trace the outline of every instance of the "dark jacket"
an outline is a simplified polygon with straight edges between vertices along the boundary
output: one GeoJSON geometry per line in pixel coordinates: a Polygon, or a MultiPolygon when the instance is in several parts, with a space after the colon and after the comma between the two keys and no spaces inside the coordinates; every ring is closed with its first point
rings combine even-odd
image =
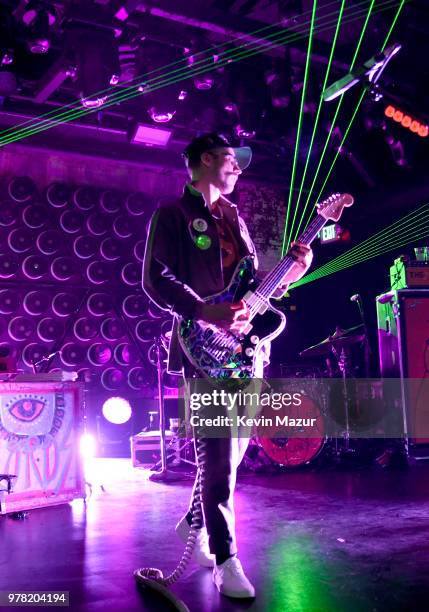
{"type": "MultiPolygon", "coordinates": [[[[186,186],[180,200],[162,203],[152,216],[143,265],[143,289],[152,300],[161,308],[170,312],[175,318],[170,346],[168,369],[170,373],[180,373],[182,369],[181,351],[178,343],[177,332],[177,315],[188,318],[194,318],[197,303],[204,298],[222,291],[225,287],[222,266],[221,251],[215,222],[206,205],[203,197],[186,186]],[[209,248],[201,248],[196,241],[201,235],[205,244],[209,248]]],[[[233,228],[238,244],[240,258],[247,255],[253,256],[255,267],[257,267],[256,253],[245,224],[238,214],[236,205],[221,197],[219,204],[225,217],[233,228]]]]}

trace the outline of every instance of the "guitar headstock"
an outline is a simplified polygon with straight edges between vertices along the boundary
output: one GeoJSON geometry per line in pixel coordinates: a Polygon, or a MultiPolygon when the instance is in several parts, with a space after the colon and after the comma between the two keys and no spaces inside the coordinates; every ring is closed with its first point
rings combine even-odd
{"type": "Polygon", "coordinates": [[[354,199],[350,194],[346,193],[342,194],[336,193],[330,196],[316,206],[317,210],[317,213],[327,220],[331,220],[337,222],[341,216],[344,208],[352,206],[354,199]]]}

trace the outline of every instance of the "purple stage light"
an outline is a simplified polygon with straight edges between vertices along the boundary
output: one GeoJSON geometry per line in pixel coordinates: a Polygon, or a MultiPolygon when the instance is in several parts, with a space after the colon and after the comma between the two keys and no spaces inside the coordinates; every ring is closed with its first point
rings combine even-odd
{"type": "Polygon", "coordinates": [[[150,382],[147,375],[145,371],[141,366],[137,366],[130,369],[128,373],[128,383],[131,388],[135,390],[139,391],[150,385],[150,382]]]}
{"type": "Polygon", "coordinates": [[[131,221],[127,217],[123,216],[119,216],[114,220],[113,227],[114,231],[116,235],[120,238],[128,238],[132,236],[131,221]]]}
{"type": "Polygon", "coordinates": [[[126,423],[130,419],[132,415],[132,411],[131,406],[127,400],[121,397],[110,397],[103,403],[102,412],[105,419],[111,423],[120,425],[126,423]]]}
{"type": "Polygon", "coordinates": [[[138,360],[140,356],[139,352],[136,346],[132,344],[126,343],[121,343],[116,346],[114,350],[114,357],[116,361],[119,365],[125,366],[134,365],[138,360]]]}
{"type": "Polygon", "coordinates": [[[150,208],[150,201],[146,195],[140,192],[136,192],[130,194],[127,198],[125,203],[128,213],[133,216],[140,216],[146,213],[150,208]]]}
{"type": "Polygon", "coordinates": [[[92,213],[88,218],[86,224],[88,231],[95,236],[101,236],[107,233],[108,227],[108,222],[106,218],[101,215],[96,213],[92,213]]]}
{"type": "Polygon", "coordinates": [[[27,367],[32,367],[34,363],[40,361],[46,354],[46,349],[43,345],[36,343],[31,343],[26,345],[22,351],[22,360],[27,367]]]}
{"type": "MultiPolygon", "coordinates": [[[[143,144],[153,146],[166,147],[172,135],[172,130],[161,129],[152,127],[144,124],[138,123],[131,137],[131,142],[135,144],[143,144]]],[[[151,116],[154,121],[162,123],[170,120],[174,114],[166,121],[158,120],[151,116]]],[[[169,116],[171,113],[167,113],[169,116]]]]}
{"type": "Polygon", "coordinates": [[[153,341],[155,337],[159,334],[158,326],[153,319],[141,319],[137,324],[135,329],[135,333],[138,339],[142,342],[149,342],[153,341]]]}
{"type": "Polygon", "coordinates": [[[98,191],[94,188],[89,186],[83,186],[76,189],[73,195],[73,202],[77,208],[83,211],[88,211],[93,209],[96,205],[99,199],[98,191]]]}

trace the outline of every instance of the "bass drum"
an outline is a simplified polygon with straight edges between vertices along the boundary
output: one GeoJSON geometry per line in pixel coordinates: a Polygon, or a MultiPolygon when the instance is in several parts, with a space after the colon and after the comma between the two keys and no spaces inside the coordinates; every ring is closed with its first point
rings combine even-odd
{"type": "MultiPolygon", "coordinates": [[[[305,427],[305,430],[309,435],[309,437],[277,437],[271,438],[261,437],[257,437],[257,442],[260,447],[268,458],[275,464],[289,468],[307,465],[313,461],[320,453],[326,441],[326,437],[323,431],[323,415],[321,410],[317,404],[308,396],[303,396],[302,404],[299,409],[299,414],[290,414],[290,418],[299,417],[306,419],[315,418],[314,426],[305,427]]],[[[297,428],[298,434],[302,435],[304,428],[297,428]]]]}

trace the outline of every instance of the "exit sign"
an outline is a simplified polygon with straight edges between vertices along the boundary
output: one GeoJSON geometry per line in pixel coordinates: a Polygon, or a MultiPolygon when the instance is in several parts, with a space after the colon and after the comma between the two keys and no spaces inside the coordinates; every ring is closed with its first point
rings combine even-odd
{"type": "Polygon", "coordinates": [[[322,244],[323,244],[335,241],[340,240],[341,234],[341,227],[337,224],[328,224],[330,225],[325,225],[319,233],[319,237],[322,244]]]}

